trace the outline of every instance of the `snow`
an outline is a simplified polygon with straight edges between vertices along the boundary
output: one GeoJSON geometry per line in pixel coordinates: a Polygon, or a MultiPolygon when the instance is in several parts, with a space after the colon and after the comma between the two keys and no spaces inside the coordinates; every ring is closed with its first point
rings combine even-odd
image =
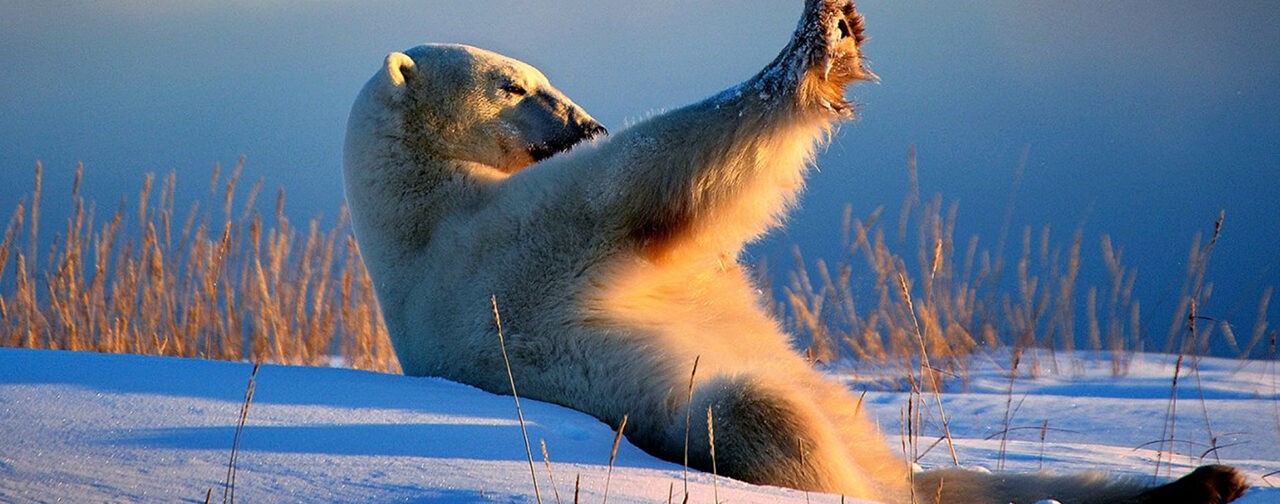
{"type": "MultiPolygon", "coordinates": [[[[241,502],[536,502],[513,399],[439,379],[396,376],[344,369],[261,366],[238,453],[234,493],[241,502]]],[[[0,348],[0,502],[205,502],[221,502],[233,440],[252,365],[244,363],[0,348]]],[[[1115,379],[1104,356],[1060,353],[1043,359],[1036,377],[1006,378],[1006,356],[974,357],[966,380],[955,376],[942,397],[961,464],[1017,471],[1050,469],[1059,472],[1103,469],[1119,474],[1152,476],[1157,450],[1165,425],[1173,367],[1171,355],[1133,355],[1126,375],[1115,379]],[[1008,408],[1011,429],[1002,457],[999,436],[1008,408]]],[[[1255,488],[1238,503],[1280,502],[1279,477],[1266,475],[1280,468],[1280,400],[1276,362],[1205,359],[1198,364],[1199,386],[1186,361],[1179,381],[1175,438],[1181,440],[1172,473],[1177,476],[1202,463],[1217,463],[1212,453],[1200,458],[1211,438],[1204,423],[1209,418],[1222,462],[1242,468],[1255,488]]],[[[521,398],[543,503],[556,501],[538,443],[546,442],[559,499],[572,503],[575,478],[580,478],[581,502],[602,502],[607,478],[609,503],[682,501],[684,482],[682,467],[650,457],[624,441],[619,448],[611,477],[608,465],[614,434],[606,425],[574,410],[521,398]]],[[[879,419],[888,442],[900,447],[899,418],[910,394],[898,391],[892,370],[848,363],[828,370],[859,393],[867,390],[863,407],[879,419]]],[[[690,502],[793,502],[840,503],[840,497],[755,486],[690,471],[690,502]]],[[[927,467],[951,464],[944,445],[938,444],[920,462],[927,467]]],[[[931,424],[921,439],[922,452],[936,438],[931,424]]]]}

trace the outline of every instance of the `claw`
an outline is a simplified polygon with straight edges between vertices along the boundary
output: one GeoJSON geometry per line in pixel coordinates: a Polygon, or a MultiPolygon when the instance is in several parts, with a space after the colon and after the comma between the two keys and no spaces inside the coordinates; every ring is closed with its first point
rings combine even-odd
{"type": "Polygon", "coordinates": [[[841,118],[853,117],[852,107],[844,97],[845,86],[855,81],[878,81],[878,76],[866,69],[860,53],[860,45],[866,39],[863,29],[863,20],[850,0],[807,0],[806,8],[791,42],[774,62],[757,75],[755,85],[764,90],[797,93],[801,104],[830,112],[841,118]]]}

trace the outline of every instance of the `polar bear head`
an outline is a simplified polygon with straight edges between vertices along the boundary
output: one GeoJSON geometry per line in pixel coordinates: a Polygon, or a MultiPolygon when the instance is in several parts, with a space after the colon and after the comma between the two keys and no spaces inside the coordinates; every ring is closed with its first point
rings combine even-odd
{"type": "MultiPolygon", "coordinates": [[[[606,131],[597,122],[554,87],[541,72],[526,63],[470,46],[434,44],[391,53],[358,95],[349,115],[344,153],[344,183],[353,225],[367,266],[382,279],[398,276],[397,268],[412,268],[410,257],[429,243],[440,221],[476,204],[496,182],[534,163],[606,131]]],[[[394,298],[379,284],[379,296],[384,303],[394,298]]]]}
{"type": "Polygon", "coordinates": [[[353,109],[348,132],[348,147],[394,148],[419,161],[452,160],[479,164],[509,174],[570,147],[579,142],[605,132],[604,128],[548,82],[542,73],[528,64],[485,50],[458,44],[428,44],[388,55],[383,66],[364,88],[353,109]],[[351,145],[362,142],[380,143],[387,139],[396,139],[404,145],[351,145]]]}

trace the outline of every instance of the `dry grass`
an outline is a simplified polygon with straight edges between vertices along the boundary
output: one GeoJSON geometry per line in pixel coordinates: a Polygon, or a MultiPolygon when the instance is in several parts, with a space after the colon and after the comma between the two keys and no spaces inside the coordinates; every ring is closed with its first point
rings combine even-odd
{"type": "MultiPolygon", "coordinates": [[[[517,390],[505,343],[500,314],[495,294],[491,299],[494,321],[498,336],[499,344],[515,405],[528,460],[528,464],[537,504],[542,504],[539,487],[526,425],[517,390]]],[[[624,415],[623,426],[625,426],[626,417],[624,415]]],[[[615,442],[615,454],[616,452],[616,440],[615,442]]],[[[619,430],[619,437],[622,431],[619,430]]]]}
{"type": "Polygon", "coordinates": [[[718,496],[718,471],[716,459],[714,423],[713,407],[708,406],[707,411],[707,425],[709,445],[709,452],[711,460],[713,489],[713,504],[719,504],[720,500],[718,496]]]}
{"type": "Polygon", "coordinates": [[[216,167],[209,183],[209,198],[221,202],[221,212],[209,212],[194,204],[180,221],[174,209],[177,178],[173,173],[160,180],[147,175],[132,210],[125,201],[105,220],[98,221],[95,205],[80,194],[83,167],[77,169],[71,198],[72,212],[64,228],[52,240],[40,241],[42,167],[37,163],[32,195],[16,207],[0,243],[0,346],[147,354],[307,365],[331,365],[337,355],[346,366],[383,371],[398,371],[368,276],[342,214],[333,228],[322,231],[316,218],[303,230],[296,229],[284,214],[284,191],[278,192],[271,224],[254,208],[261,184],[255,185],[238,205],[241,164],[224,180],[216,167]]]}
{"type": "Polygon", "coordinates": [[[540,440],[541,453],[544,459],[544,463],[553,492],[553,494],[557,504],[561,504],[561,500],[550,459],[545,440],[540,440]]]}
{"type": "Polygon", "coordinates": [[[1191,245],[1185,282],[1166,338],[1160,341],[1144,323],[1142,308],[1133,291],[1137,272],[1124,263],[1122,250],[1103,234],[1097,251],[1107,274],[1105,285],[1080,286],[1083,232],[1076,229],[1065,242],[1055,238],[1049,227],[1022,230],[1017,260],[1006,263],[1002,253],[1005,239],[1002,235],[993,250],[981,248],[977,235],[959,243],[955,240],[957,205],[944,206],[939,196],[921,204],[912,154],[907,165],[911,188],[897,219],[896,240],[887,236],[883,207],[863,219],[854,219],[850,206],[844,211],[842,232],[844,256],[832,264],[822,259],[808,260],[795,247],[794,262],[776,310],[813,360],[824,363],[847,358],[933,370],[919,375],[928,386],[939,373],[964,378],[970,354],[979,349],[1009,349],[1009,355],[1022,359],[1022,372],[1036,376],[1044,365],[1059,366],[1054,351],[1088,350],[1110,354],[1113,374],[1125,374],[1132,353],[1152,350],[1207,355],[1215,336],[1244,359],[1270,333],[1266,317],[1272,289],[1264,289],[1248,343],[1239,345],[1228,321],[1211,319],[1198,331],[1187,321],[1193,305],[1206,306],[1213,288],[1205,279],[1210,246],[1202,246],[1198,235],[1191,245]],[[894,246],[915,247],[903,254],[894,250],[894,246]],[[1087,325],[1082,331],[1076,323],[1083,320],[1087,325]]]}
{"type": "Polygon", "coordinates": [[[629,415],[624,414],[617,430],[613,441],[608,464],[602,502],[607,504],[611,479],[613,469],[621,439],[628,421],[629,415]]]}
{"type": "Polygon", "coordinates": [[[687,502],[690,496],[688,488],[689,452],[689,441],[691,425],[691,410],[693,402],[693,391],[695,384],[697,367],[700,360],[700,355],[696,356],[692,366],[689,385],[687,390],[685,408],[686,412],[685,431],[683,453],[683,464],[684,502],[687,502]]]}
{"type": "MultiPolygon", "coordinates": [[[[37,163],[32,193],[15,208],[0,242],[0,346],[150,354],[309,365],[340,364],[361,369],[399,371],[367,275],[342,210],[333,225],[322,230],[319,218],[298,229],[284,214],[284,191],[277,192],[273,216],[255,210],[262,184],[240,189],[240,164],[225,178],[216,167],[209,183],[209,209],[194,205],[180,218],[175,210],[176,176],[146,177],[135,201],[124,201],[104,218],[80,193],[81,168],[70,198],[71,216],[51,239],[41,226],[42,170],[37,163]]],[[[1015,233],[1016,260],[1005,262],[1005,231],[992,249],[981,248],[977,237],[955,240],[957,205],[944,206],[940,197],[920,199],[913,154],[907,166],[911,187],[894,224],[886,224],[882,208],[859,220],[846,207],[842,232],[845,255],[834,262],[805,259],[797,248],[777,310],[813,360],[827,362],[846,357],[918,369],[917,384],[936,391],[940,377],[965,377],[970,354],[979,349],[1007,348],[1023,362],[1010,372],[1039,373],[1044,352],[1023,352],[1031,348],[1048,349],[1049,365],[1058,366],[1052,351],[1080,349],[1111,353],[1114,373],[1124,374],[1130,353],[1150,349],[1202,355],[1215,337],[1246,357],[1276,332],[1266,322],[1271,290],[1264,290],[1248,341],[1239,341],[1227,320],[1209,320],[1191,335],[1187,320],[1193,301],[1203,311],[1213,292],[1205,278],[1208,248],[1196,240],[1188,257],[1187,279],[1163,342],[1143,322],[1143,313],[1133,293],[1136,271],[1124,264],[1122,251],[1104,234],[1097,249],[1108,276],[1105,285],[1080,286],[1083,232],[1075,231],[1064,241],[1046,228],[1015,233]]],[[[1011,201],[1005,228],[1014,213],[1011,201]]]]}
{"type": "MultiPolygon", "coordinates": [[[[235,503],[235,486],[238,467],[238,457],[244,429],[247,421],[249,409],[251,405],[256,388],[256,376],[260,368],[260,363],[255,363],[251,373],[245,393],[245,397],[240,410],[229,458],[227,472],[224,481],[223,504],[235,503]]],[[[211,496],[211,490],[206,496],[206,504],[211,496]]]]}

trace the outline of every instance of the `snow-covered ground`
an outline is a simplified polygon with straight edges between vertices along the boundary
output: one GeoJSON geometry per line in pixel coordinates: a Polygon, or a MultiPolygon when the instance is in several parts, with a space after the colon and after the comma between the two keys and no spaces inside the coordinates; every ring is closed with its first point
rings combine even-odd
{"type": "MultiPolygon", "coordinates": [[[[255,392],[239,448],[234,493],[240,502],[535,502],[535,495],[513,399],[438,379],[413,378],[348,370],[263,365],[257,374],[255,392]]],[[[189,502],[222,502],[233,440],[252,364],[135,356],[0,349],[0,502],[189,502]]],[[[1072,471],[1100,469],[1123,474],[1152,476],[1169,405],[1172,357],[1136,355],[1126,376],[1113,378],[1107,361],[1082,354],[1058,355],[1057,374],[1048,360],[1042,361],[1039,377],[1009,381],[1001,371],[1006,358],[975,357],[967,380],[956,379],[943,399],[959,458],[964,465],[1020,471],[1072,471]],[[1010,432],[1002,455],[1000,435],[1008,409],[1010,432]]],[[[1255,488],[1239,503],[1280,503],[1280,475],[1265,476],[1280,469],[1280,400],[1276,362],[1207,359],[1199,365],[1199,379],[1183,370],[1177,403],[1175,476],[1196,465],[1219,461],[1210,451],[1206,415],[1216,438],[1216,457],[1245,471],[1255,488]]],[[[591,417],[557,406],[521,399],[543,502],[572,502],[577,479],[581,502],[602,502],[607,486],[609,502],[681,502],[685,484],[681,466],[652,458],[623,441],[610,479],[608,465],[614,432],[591,417]],[[538,446],[544,441],[552,464],[549,473],[538,446]]],[[[701,473],[688,474],[689,502],[793,502],[840,502],[840,498],[744,484],[701,473]]],[[[868,390],[863,404],[883,425],[887,442],[900,447],[899,418],[910,394],[890,390],[885,372],[845,367],[830,371],[857,391],[868,390]]],[[[925,466],[950,464],[945,445],[938,444],[921,460],[925,466]]]]}

